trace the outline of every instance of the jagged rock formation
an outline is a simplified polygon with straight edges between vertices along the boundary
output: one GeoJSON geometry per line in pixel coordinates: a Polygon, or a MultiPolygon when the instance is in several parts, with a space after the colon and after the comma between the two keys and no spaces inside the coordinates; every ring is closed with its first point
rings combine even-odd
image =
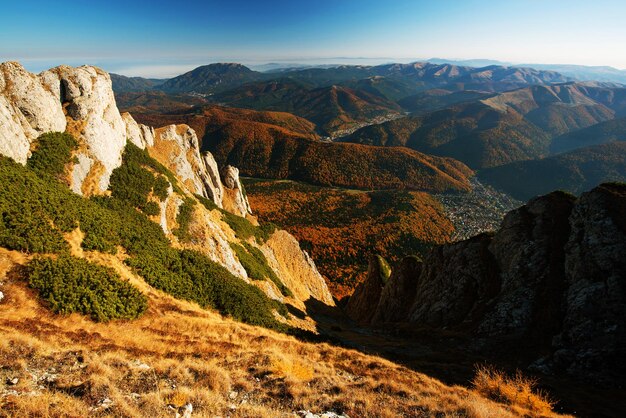
{"type": "MultiPolygon", "coordinates": [[[[165,126],[157,129],[137,123],[129,113],[120,114],[115,102],[109,74],[95,67],[85,66],[76,68],[60,66],[36,75],[29,73],[17,62],[0,63],[0,153],[25,165],[30,154],[31,145],[41,134],[52,131],[68,131],[80,142],[73,165],[66,174],[72,191],[85,196],[107,192],[112,171],[122,165],[122,156],[128,141],[149,152],[150,156],[173,172],[183,190],[176,191],[171,183],[165,200],[159,203],[160,213],[152,218],[174,242],[178,240],[173,233],[178,226],[177,216],[186,197],[197,195],[210,199],[219,207],[244,218],[252,213],[239,177],[239,169],[229,166],[223,168],[222,177],[212,153],[201,153],[198,138],[194,130],[185,124],[165,126]]],[[[285,285],[292,290],[295,298],[292,302],[304,309],[304,302],[312,297],[332,306],[333,299],[323,279],[306,253],[301,250],[298,242],[286,232],[278,231],[265,243],[254,242],[266,255],[270,266],[285,285]]],[[[176,245],[200,251],[246,282],[251,282],[246,270],[231,247],[231,243],[241,240],[223,220],[221,212],[196,203],[189,229],[193,238],[176,245]]],[[[269,281],[253,281],[272,298],[284,299],[277,287],[269,281]]]]}
{"type": "Polygon", "coordinates": [[[410,305],[415,298],[418,283],[417,279],[422,268],[422,260],[416,256],[408,256],[401,260],[393,269],[390,277],[382,290],[379,301],[371,322],[393,322],[400,321],[408,316],[410,305]]]}
{"type": "Polygon", "coordinates": [[[228,165],[222,170],[222,176],[224,187],[224,204],[226,209],[240,216],[244,217],[252,212],[239,177],[239,170],[235,167],[228,165]]]}
{"type": "Polygon", "coordinates": [[[482,234],[466,240],[435,247],[421,265],[404,260],[395,268],[385,288],[379,293],[381,284],[378,272],[371,270],[367,281],[358,288],[348,303],[348,314],[361,321],[386,322],[410,322],[433,327],[446,327],[471,335],[481,348],[502,349],[499,344],[524,350],[535,367],[545,372],[562,372],[596,381],[623,381],[626,364],[624,353],[626,345],[626,184],[607,183],[597,187],[578,198],[563,192],[555,192],[533,199],[524,206],[507,214],[499,230],[492,234],[482,234]],[[354,306],[365,308],[377,310],[373,317],[354,315],[354,306]]]}
{"type": "Polygon", "coordinates": [[[345,310],[349,317],[355,321],[363,323],[367,323],[371,321],[375,313],[376,307],[380,300],[383,289],[385,285],[385,275],[382,269],[382,264],[380,260],[380,256],[372,256],[369,261],[368,268],[368,276],[367,280],[357,287],[355,291],[348,301],[345,310]]]}
{"type": "Polygon", "coordinates": [[[293,293],[296,299],[302,301],[306,301],[311,298],[329,305],[334,305],[333,299],[323,278],[318,271],[312,260],[306,252],[301,249],[297,240],[291,235],[285,231],[281,230],[274,232],[262,249],[273,268],[281,273],[280,276],[283,282],[293,293]]]}
{"type": "Polygon", "coordinates": [[[0,153],[22,163],[28,158],[32,141],[44,132],[68,130],[82,143],[70,176],[73,190],[80,194],[102,193],[107,189],[112,171],[121,165],[123,148],[129,140],[141,148],[148,148],[152,154],[167,154],[161,158],[190,187],[190,191],[212,199],[221,207],[223,195],[219,172],[212,156],[200,154],[197,136],[189,127],[179,125],[155,130],[150,127],[136,123],[129,113],[121,115],[115,103],[109,74],[95,67],[87,66],[78,67],[60,66],[35,75],[28,72],[17,62],[0,63],[0,119],[2,126],[0,133],[0,153]],[[167,146],[167,141],[174,142],[167,146]]]}

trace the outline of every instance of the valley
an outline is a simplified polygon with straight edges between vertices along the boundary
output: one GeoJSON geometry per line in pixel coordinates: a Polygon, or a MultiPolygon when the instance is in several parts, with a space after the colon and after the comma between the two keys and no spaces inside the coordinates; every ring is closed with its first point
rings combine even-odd
{"type": "Polygon", "coordinates": [[[471,67],[417,62],[411,64],[295,69],[262,73],[238,64],[209,64],[168,80],[112,76],[94,67],[57,67],[35,76],[16,63],[2,63],[0,105],[0,177],[6,186],[0,194],[0,255],[2,328],[0,404],[16,414],[61,416],[64,412],[127,416],[187,414],[191,405],[194,416],[306,416],[307,411],[338,417],[387,416],[552,416],[573,413],[622,414],[623,282],[625,170],[622,120],[626,112],[626,87],[573,81],[555,72],[505,66],[471,67]],[[509,398],[487,387],[494,382],[513,391],[509,398]],[[556,402],[551,404],[532,382],[534,377],[556,402]],[[512,378],[518,368],[527,378],[512,378]]]}

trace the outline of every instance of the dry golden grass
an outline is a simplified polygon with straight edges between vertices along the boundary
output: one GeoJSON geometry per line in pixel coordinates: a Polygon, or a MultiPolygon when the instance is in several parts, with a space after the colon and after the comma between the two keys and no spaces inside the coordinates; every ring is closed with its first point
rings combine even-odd
{"type": "Polygon", "coordinates": [[[503,372],[498,370],[491,366],[483,365],[476,368],[476,374],[472,382],[474,389],[479,393],[490,399],[503,403],[511,405],[513,409],[522,413],[530,410],[534,416],[545,416],[551,413],[555,403],[549,399],[547,395],[536,389],[538,382],[534,379],[526,377],[518,370],[514,376],[509,376],[503,372]]]}
{"type": "Polygon", "coordinates": [[[81,417],[85,416],[146,417],[173,417],[177,409],[191,402],[194,417],[290,417],[302,409],[320,412],[331,410],[354,417],[408,417],[431,416],[506,417],[522,415],[535,416],[537,410],[525,408],[524,404],[499,403],[466,388],[447,386],[437,380],[382,359],[323,343],[305,343],[286,335],[239,323],[189,303],[177,300],[153,289],[131,273],[117,256],[84,252],[91,261],[110,265],[149,297],[149,310],[138,320],[95,323],[77,313],[67,316],[53,315],[43,306],[21,277],[20,265],[29,259],[24,254],[0,249],[0,288],[6,296],[0,304],[0,417],[81,417]],[[19,378],[16,385],[7,384],[7,379],[19,378]]]}

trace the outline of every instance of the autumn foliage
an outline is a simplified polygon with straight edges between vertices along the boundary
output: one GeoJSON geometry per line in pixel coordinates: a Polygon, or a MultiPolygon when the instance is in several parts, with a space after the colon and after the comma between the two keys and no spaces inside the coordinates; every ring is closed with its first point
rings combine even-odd
{"type": "Polygon", "coordinates": [[[364,279],[366,274],[368,255],[373,253],[380,254],[392,262],[405,255],[423,252],[432,244],[447,242],[454,232],[454,227],[444,214],[440,203],[426,193],[402,191],[384,191],[366,192],[351,190],[319,187],[288,181],[271,181],[244,179],[249,200],[253,210],[260,220],[273,222],[288,230],[300,241],[302,247],[310,253],[320,271],[327,281],[334,296],[340,297],[351,294],[355,286],[364,279]]]}

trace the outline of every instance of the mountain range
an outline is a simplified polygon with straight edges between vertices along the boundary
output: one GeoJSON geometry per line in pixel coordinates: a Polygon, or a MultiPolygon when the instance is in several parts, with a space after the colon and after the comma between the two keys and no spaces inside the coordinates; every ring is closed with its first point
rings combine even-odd
{"type": "Polygon", "coordinates": [[[623,183],[594,184],[624,173],[624,141],[615,140],[621,124],[603,125],[624,116],[624,89],[597,83],[574,83],[555,73],[505,67],[472,68],[429,64],[342,67],[285,71],[280,78],[307,85],[300,94],[325,91],[310,102],[320,115],[327,105],[335,113],[355,112],[377,103],[396,103],[381,91],[396,95],[402,83],[414,83],[406,98],[429,90],[421,99],[429,111],[363,128],[341,143],[322,138],[317,123],[290,113],[215,105],[213,98],[248,85],[264,86],[253,93],[260,104],[270,78],[234,63],[206,66],[161,84],[162,90],[120,93],[135,114],[118,110],[110,76],[99,68],[62,66],[34,75],[15,62],[0,65],[0,325],[2,329],[0,407],[13,415],[97,415],[186,414],[268,416],[287,414],[345,416],[473,415],[478,416],[556,416],[555,409],[623,415],[625,301],[626,191],[623,183]],[[508,213],[494,232],[483,214],[503,202],[480,179],[521,198],[538,192],[516,186],[553,185],[551,176],[579,186],[580,197],[554,190],[508,213]],[[513,378],[490,367],[473,368],[486,361],[535,375],[565,402],[554,407],[520,372],[513,378]],[[255,217],[255,204],[265,216],[307,235],[301,226],[318,216],[319,224],[302,244],[315,255],[313,259],[283,227],[255,217]],[[333,289],[344,298],[337,301],[315,263],[344,269],[346,286],[333,289]],[[342,83],[361,83],[373,89],[372,76],[403,81],[363,93],[342,83]],[[550,156],[553,137],[564,143],[597,144],[550,156]],[[589,142],[563,136],[594,127],[607,134],[589,142]],[[450,243],[459,224],[475,226],[475,236],[450,243]],[[239,173],[265,179],[248,179],[250,201],[239,173]],[[471,97],[440,99],[469,88],[471,97]],[[370,259],[366,275],[357,265],[366,257],[370,259]],[[444,384],[416,370],[426,371],[456,386],[444,384]]]}
{"type": "Polygon", "coordinates": [[[515,161],[542,157],[548,155],[552,138],[625,115],[626,89],[597,86],[590,86],[584,83],[567,83],[548,86],[532,86],[487,96],[478,95],[477,99],[455,104],[446,108],[422,115],[403,118],[363,128],[341,140],[351,142],[388,146],[404,146],[424,152],[459,159],[475,169],[492,167],[515,161]]]}

